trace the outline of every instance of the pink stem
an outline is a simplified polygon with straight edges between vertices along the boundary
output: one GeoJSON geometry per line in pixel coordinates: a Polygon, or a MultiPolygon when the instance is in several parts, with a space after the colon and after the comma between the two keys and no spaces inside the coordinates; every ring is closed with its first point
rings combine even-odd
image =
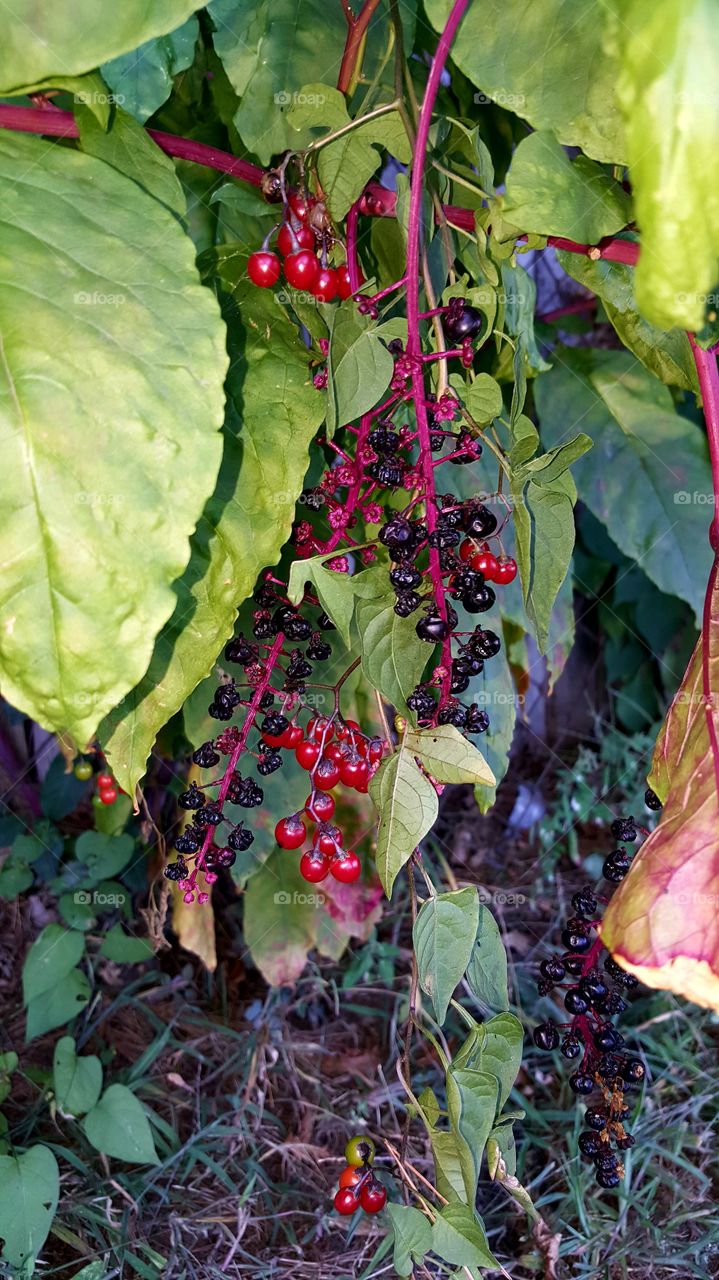
{"type": "MultiPolygon", "coordinates": [[[[279,632],[266,658],[263,678],[256,688],[248,707],[243,727],[238,741],[229,757],[215,803],[222,808],[227,797],[233,775],[240,757],[245,749],[248,738],[263,695],[269,686],[274,666],[281,652],[284,636],[279,632]]],[[[214,837],[215,827],[208,827],[191,875],[188,880],[194,889],[198,872],[204,871],[206,856],[214,837]]]]}
{"type": "Polygon", "coordinates": [[[361,287],[362,281],[359,268],[357,253],[357,233],[359,206],[359,201],[351,206],[347,217],[346,234],[346,241],[347,263],[351,288],[353,293],[361,287]]]}
{"type": "Polygon", "coordinates": [[[711,671],[715,648],[714,644],[718,621],[713,612],[714,598],[719,570],[719,372],[716,355],[701,348],[690,333],[689,338],[696,367],[702,396],[712,470],[714,501],[714,512],[709,532],[709,539],[714,555],[704,600],[702,624],[702,688],[706,720],[712,753],[717,791],[719,794],[719,738],[713,704],[711,671]]]}
{"type": "MultiPolygon", "coordinates": [[[[420,256],[420,236],[424,174],[429,133],[434,107],[442,76],[456,32],[468,6],[470,0],[455,0],[433,58],[418,122],[411,181],[408,221],[406,273],[407,279],[407,309],[408,331],[407,355],[413,358],[411,379],[420,451],[420,465],[423,478],[426,519],[429,535],[433,533],[437,524],[436,496],[429,421],[425,401],[425,390],[421,358],[422,350],[419,324],[420,256]]],[[[436,608],[446,623],[448,615],[442,579],[440,550],[429,546],[429,568],[436,608]]],[[[450,634],[442,643],[442,678],[439,705],[445,704],[450,696],[452,654],[450,634]]]]}

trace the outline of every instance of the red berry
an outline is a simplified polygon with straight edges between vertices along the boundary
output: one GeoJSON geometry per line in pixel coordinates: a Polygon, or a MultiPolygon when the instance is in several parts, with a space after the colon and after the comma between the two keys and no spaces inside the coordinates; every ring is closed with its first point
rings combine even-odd
{"type": "Polygon", "coordinates": [[[366,782],[369,777],[369,767],[366,761],[357,755],[354,758],[350,757],[343,760],[340,765],[340,777],[343,784],[349,787],[356,787],[366,782]]]}
{"type": "MultiPolygon", "coordinates": [[[[304,736],[303,731],[300,725],[291,725],[282,733],[279,745],[286,749],[294,749],[302,741],[304,736]]],[[[268,741],[266,736],[264,740],[268,741]]]]}
{"type": "Polygon", "coordinates": [[[295,755],[298,763],[303,769],[308,770],[312,769],[319,758],[320,752],[320,748],[318,744],[304,739],[297,747],[295,751],[295,755]]]}
{"type": "Polygon", "coordinates": [[[324,751],[324,756],[340,765],[345,758],[346,752],[346,747],[339,743],[334,742],[328,744],[324,751]]]}
{"type": "Polygon", "coordinates": [[[267,745],[273,748],[283,747],[287,745],[285,738],[287,730],[280,735],[273,735],[263,734],[262,739],[267,745]]]}
{"type": "Polygon", "coordinates": [[[361,873],[361,864],[357,855],[353,850],[342,851],[333,861],[330,870],[333,877],[342,883],[348,884],[357,880],[361,873]]]}
{"type": "Polygon", "coordinates": [[[316,821],[329,821],[333,816],[335,809],[335,800],[331,795],[317,791],[314,796],[310,795],[305,802],[305,810],[310,817],[316,821]]]}
{"type": "Polygon", "coordinates": [[[353,733],[360,733],[360,727],[358,723],[352,719],[348,719],[336,727],[336,736],[338,740],[346,740],[353,733]]]}
{"type": "Polygon", "coordinates": [[[361,1169],[352,1165],[348,1165],[341,1173],[339,1179],[339,1185],[340,1189],[356,1186],[361,1180],[364,1175],[361,1169]]]}
{"type": "Polygon", "coordinates": [[[317,846],[321,853],[326,855],[333,856],[337,851],[338,846],[341,847],[343,843],[343,839],[341,831],[337,827],[333,827],[328,830],[321,833],[317,841],[317,846]]]}
{"type": "Polygon", "coordinates": [[[267,250],[258,250],[249,256],[247,268],[249,278],[256,286],[264,288],[273,286],[280,278],[280,261],[277,255],[267,250]]]}
{"type": "Polygon", "coordinates": [[[304,249],[292,254],[285,259],[284,266],[285,277],[289,285],[299,290],[305,290],[312,293],[318,278],[320,270],[320,265],[317,258],[310,250],[304,249]]]}
{"type": "Polygon", "coordinates": [[[340,781],[340,769],[336,762],[324,757],[318,764],[313,774],[313,781],[315,788],[324,791],[329,791],[340,781]]]}
{"type": "Polygon", "coordinates": [[[334,1198],[334,1206],[338,1213],[344,1216],[352,1214],[357,1208],[359,1204],[359,1200],[351,1188],[341,1188],[336,1194],[334,1198]]]}
{"type": "Polygon", "coordinates": [[[288,204],[293,214],[303,223],[307,218],[309,210],[316,201],[313,197],[301,193],[295,190],[290,192],[288,198],[288,204]]]}
{"type": "Polygon", "coordinates": [[[325,879],[330,869],[330,860],[326,855],[313,850],[303,853],[299,865],[300,873],[305,880],[310,883],[318,883],[325,879]]]}
{"type": "Polygon", "coordinates": [[[314,296],[320,301],[325,302],[329,302],[335,299],[338,293],[337,277],[334,268],[330,267],[321,267],[313,291],[314,296]]]}
{"type": "Polygon", "coordinates": [[[363,1185],[359,1194],[360,1202],[362,1209],[368,1213],[375,1213],[384,1208],[387,1198],[387,1193],[383,1186],[375,1179],[370,1179],[363,1185]]]}
{"type": "Polygon", "coordinates": [[[348,265],[344,264],[336,269],[337,285],[337,289],[340,299],[344,300],[350,297],[352,293],[352,289],[348,265]]]}
{"type": "Polygon", "coordinates": [[[275,837],[278,844],[282,849],[293,850],[299,848],[303,843],[307,833],[305,825],[298,816],[294,815],[280,820],[275,826],[275,837]]]}
{"type": "Polygon", "coordinates": [[[327,744],[334,736],[334,727],[331,721],[324,717],[313,717],[307,727],[307,737],[316,742],[323,744],[327,744]]]}
{"type": "Polygon", "coordinates": [[[99,792],[99,797],[103,805],[111,805],[116,801],[118,793],[114,787],[106,787],[99,792]]]}
{"type": "Polygon", "coordinates": [[[367,755],[370,764],[378,763],[382,759],[384,749],[382,741],[379,739],[374,739],[369,743],[367,755]]]}
{"type": "Polygon", "coordinates": [[[277,240],[277,246],[281,254],[285,257],[302,249],[314,249],[314,233],[309,227],[301,226],[294,228],[284,223],[279,232],[277,240]]]}
{"type": "Polygon", "coordinates": [[[502,557],[498,561],[493,580],[500,585],[506,585],[512,582],[515,578],[517,574],[517,565],[515,560],[510,557],[502,557]]]}
{"type": "Polygon", "coordinates": [[[96,780],[97,785],[100,790],[115,786],[114,778],[109,773],[98,773],[96,780]]]}
{"type": "Polygon", "coordinates": [[[473,556],[470,562],[471,568],[482,574],[486,579],[492,581],[497,570],[498,566],[498,560],[490,550],[485,545],[477,554],[473,556]]]}
{"type": "Polygon", "coordinates": [[[467,538],[461,544],[459,548],[459,555],[461,560],[465,562],[476,552],[476,544],[471,539],[467,538]]]}

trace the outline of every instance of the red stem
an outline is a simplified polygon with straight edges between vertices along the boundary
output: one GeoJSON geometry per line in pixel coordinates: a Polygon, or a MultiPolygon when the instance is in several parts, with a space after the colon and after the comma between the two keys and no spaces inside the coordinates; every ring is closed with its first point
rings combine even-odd
{"type": "MultiPolygon", "coordinates": [[[[435,103],[450,48],[470,0],[455,0],[433,58],[418,122],[411,178],[406,257],[408,342],[407,355],[413,358],[411,379],[420,453],[420,466],[423,479],[426,521],[429,534],[434,533],[437,522],[436,493],[429,421],[425,400],[424,375],[421,360],[422,351],[419,315],[421,214],[425,165],[429,133],[435,103]]],[[[446,623],[448,616],[442,578],[441,556],[438,548],[429,546],[429,568],[436,608],[446,623]]],[[[451,634],[442,642],[442,678],[439,705],[445,704],[450,696],[452,658],[451,634]]]]}
{"type": "Polygon", "coordinates": [[[366,0],[356,18],[352,18],[347,5],[343,3],[343,8],[348,21],[348,32],[337,81],[337,90],[347,94],[356,70],[358,60],[361,54],[362,43],[370,21],[381,0],[366,0]]]}
{"type": "MultiPolygon", "coordinates": [[[[279,632],[266,658],[263,678],[256,688],[248,707],[246,716],[240,736],[228,759],[224,774],[215,803],[222,808],[227,797],[233,775],[240,757],[243,752],[263,695],[268,688],[274,666],[280,654],[284,638],[284,634],[279,632]]],[[[198,872],[204,870],[206,856],[214,837],[215,827],[208,827],[191,876],[189,878],[190,883],[194,889],[198,872]]]]}

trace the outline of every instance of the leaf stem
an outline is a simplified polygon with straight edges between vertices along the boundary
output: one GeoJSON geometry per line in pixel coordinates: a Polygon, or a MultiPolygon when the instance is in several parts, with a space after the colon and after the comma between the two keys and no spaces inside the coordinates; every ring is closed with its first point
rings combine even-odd
{"type": "Polygon", "coordinates": [[[398,110],[398,101],[376,107],[365,115],[352,120],[345,125],[312,143],[301,152],[304,157],[313,154],[325,146],[374,119],[398,110]]]}
{"type": "Polygon", "coordinates": [[[372,17],[379,5],[380,0],[366,0],[356,17],[352,17],[349,5],[342,0],[342,6],[348,22],[348,31],[337,82],[337,89],[341,92],[347,94],[352,84],[362,52],[366,32],[372,17]]]}

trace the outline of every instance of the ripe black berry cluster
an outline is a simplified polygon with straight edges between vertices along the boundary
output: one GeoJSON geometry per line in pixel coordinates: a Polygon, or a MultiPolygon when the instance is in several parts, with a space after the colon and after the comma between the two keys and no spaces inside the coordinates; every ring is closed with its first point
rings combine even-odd
{"type": "MultiPolygon", "coordinates": [[[[624,1123],[630,1111],[626,1096],[641,1087],[646,1072],[643,1060],[627,1051],[625,1040],[612,1021],[626,1009],[626,995],[639,985],[636,977],[622,969],[605,950],[597,932],[604,898],[588,884],[572,897],[573,914],[561,932],[564,953],[547,958],[540,962],[539,995],[560,997],[570,1020],[560,1022],[549,1017],[532,1032],[535,1045],[546,1052],[559,1049],[563,1056],[578,1064],[568,1083],[576,1095],[591,1102],[585,1114],[585,1129],[578,1138],[581,1156],[594,1163],[597,1184],[606,1190],[618,1186],[624,1172],[620,1154],[635,1144],[624,1123]]],[[[633,817],[615,819],[610,830],[619,845],[604,861],[603,876],[612,885],[627,875],[633,855],[629,848],[646,829],[638,828],[633,817]]],[[[652,791],[653,803],[647,807],[661,807],[652,791]]]]}
{"type": "Polygon", "coordinates": [[[339,1188],[334,1198],[334,1206],[337,1212],[344,1216],[352,1215],[358,1207],[368,1214],[378,1213],[385,1206],[387,1198],[386,1190],[374,1175],[372,1168],[376,1147],[370,1138],[363,1136],[356,1136],[349,1141],[345,1150],[346,1167],[339,1176],[339,1188]]]}
{"type": "Polygon", "coordinates": [[[334,711],[327,717],[317,716],[306,704],[307,683],[317,664],[328,660],[333,650],[324,635],[335,628],[310,592],[299,609],[287,603],[282,584],[268,573],[256,593],[251,638],[241,634],[229,641],[224,652],[225,663],[243,667],[244,683],[231,678],[218,685],[208,711],[211,717],[224,722],[244,714],[243,728],[233,725],[199,747],[191,757],[198,768],[215,771],[223,756],[229,758],[221,777],[200,785],[194,782],[178,798],[179,807],[193,817],[174,843],[179,858],[164,869],[167,878],[178,883],[186,902],[205,902],[220,870],[234,865],[238,852],[247,851],[255,836],[242,820],[238,823],[226,816],[225,804],[250,810],[264,804],[264,789],[253,776],[238,771],[240,757],[251,760],[261,780],[283,767],[284,752],[290,751],[309,776],[310,792],[303,810],[279,820],[274,831],[279,847],[294,851],[305,843],[308,822],[315,829],[311,844],[301,856],[300,871],[308,882],[317,883],[330,874],[339,881],[350,884],[361,876],[360,860],[353,850],[344,848],[343,832],[331,822],[336,807],[332,791],[339,785],[364,793],[383,755],[383,742],[364,734],[357,722],[341,717],[337,685],[334,711]]]}

